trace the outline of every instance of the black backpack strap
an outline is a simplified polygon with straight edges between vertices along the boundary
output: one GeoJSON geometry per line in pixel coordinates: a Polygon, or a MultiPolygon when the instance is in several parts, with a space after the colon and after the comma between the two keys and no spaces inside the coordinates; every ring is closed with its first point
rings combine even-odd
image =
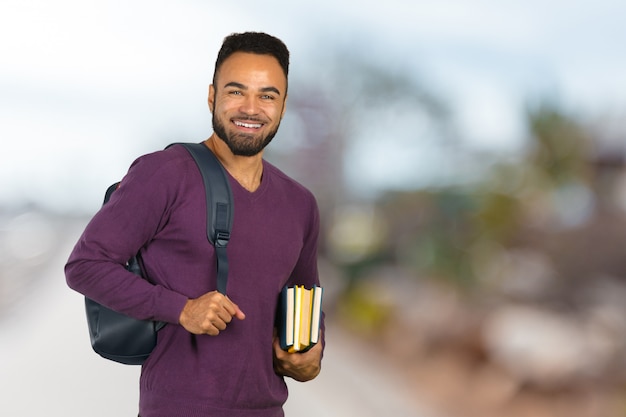
{"type": "Polygon", "coordinates": [[[234,208],[232,194],[227,175],[223,167],[211,150],[202,143],[178,143],[186,148],[194,159],[200,170],[204,183],[206,191],[207,217],[207,238],[215,248],[217,260],[217,289],[221,294],[226,294],[228,271],[227,246],[232,228],[234,208]]]}

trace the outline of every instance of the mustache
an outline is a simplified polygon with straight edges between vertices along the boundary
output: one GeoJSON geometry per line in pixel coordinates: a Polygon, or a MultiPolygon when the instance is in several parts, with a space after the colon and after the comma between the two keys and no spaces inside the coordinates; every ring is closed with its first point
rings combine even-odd
{"type": "Polygon", "coordinates": [[[256,116],[252,116],[245,114],[238,114],[232,117],[232,119],[237,119],[235,120],[254,122],[266,124],[269,122],[266,118],[264,118],[256,116]]]}

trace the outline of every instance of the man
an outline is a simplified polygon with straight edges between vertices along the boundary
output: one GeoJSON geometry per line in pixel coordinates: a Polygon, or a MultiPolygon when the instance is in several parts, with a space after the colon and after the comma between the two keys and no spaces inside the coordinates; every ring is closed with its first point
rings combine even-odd
{"type": "Polygon", "coordinates": [[[96,301],[136,318],[163,321],[168,323],[158,334],[157,346],[142,367],[140,382],[140,416],[145,417],[214,416],[247,417],[282,416],[287,394],[284,375],[303,382],[315,378],[320,370],[324,340],[305,353],[288,353],[281,350],[275,328],[278,295],[285,285],[318,285],[317,250],[319,215],[315,199],[310,192],[263,159],[263,152],[278,130],[287,100],[289,52],[281,40],[263,33],[249,32],[227,36],[219,52],[208,100],[215,132],[204,142],[228,171],[235,207],[234,222],[228,249],[229,265],[227,297],[216,291],[215,251],[206,238],[206,208],[204,187],[200,173],[194,161],[184,148],[177,146],[140,157],[131,166],[120,187],[89,223],[74,249],[65,268],[68,285],[96,301]],[[139,250],[150,283],[126,271],[124,263],[139,250]]]}

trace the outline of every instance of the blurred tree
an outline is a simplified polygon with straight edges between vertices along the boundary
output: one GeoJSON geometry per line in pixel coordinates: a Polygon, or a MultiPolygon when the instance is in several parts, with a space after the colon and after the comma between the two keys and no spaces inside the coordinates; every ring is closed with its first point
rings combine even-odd
{"type": "Polygon", "coordinates": [[[540,174],[541,179],[553,187],[558,187],[564,184],[574,182],[587,182],[590,171],[590,137],[586,129],[552,103],[544,102],[541,104],[528,110],[527,117],[532,143],[528,160],[529,164],[540,174]]]}
{"type": "Polygon", "coordinates": [[[406,193],[388,194],[386,201],[380,203],[391,230],[389,244],[397,255],[397,261],[411,268],[417,276],[443,280],[465,289],[504,278],[478,276],[487,271],[496,271],[500,274],[507,274],[506,270],[488,265],[500,262],[506,251],[529,245],[534,250],[542,246],[536,241],[546,234],[546,221],[553,225],[561,225],[585,219],[584,212],[589,205],[584,193],[590,179],[590,138],[585,128],[557,107],[545,103],[527,112],[527,117],[530,134],[528,152],[516,161],[485,161],[491,168],[481,180],[475,183],[463,183],[463,178],[459,178],[459,184],[406,193]],[[420,216],[419,223],[413,219],[420,216]]]}
{"type": "Polygon", "coordinates": [[[268,158],[280,161],[280,166],[308,186],[312,187],[324,205],[336,206],[363,199],[355,190],[355,184],[360,178],[348,180],[347,173],[354,163],[352,149],[371,146],[371,137],[374,130],[389,152],[381,156],[385,161],[372,160],[367,171],[383,170],[385,166],[404,155],[407,147],[419,147],[422,143],[429,142],[443,146],[455,140],[448,123],[449,113],[444,102],[420,82],[419,77],[403,68],[400,72],[384,63],[373,62],[365,55],[355,55],[352,48],[333,50],[331,56],[319,56],[320,67],[315,68],[313,81],[295,79],[291,82],[287,112],[275,147],[268,149],[268,158]]]}

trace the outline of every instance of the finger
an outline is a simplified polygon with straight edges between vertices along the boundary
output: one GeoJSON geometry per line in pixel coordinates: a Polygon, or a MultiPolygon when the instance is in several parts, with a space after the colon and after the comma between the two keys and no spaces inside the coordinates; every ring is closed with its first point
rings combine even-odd
{"type": "Polygon", "coordinates": [[[216,328],[217,330],[221,331],[226,329],[228,322],[225,321],[219,318],[217,318],[213,321],[211,322],[212,326],[216,328]]]}
{"type": "Polygon", "coordinates": [[[233,317],[226,306],[222,305],[217,305],[213,310],[207,318],[208,319],[209,325],[213,325],[217,330],[221,331],[225,330],[228,325],[232,320],[233,317]]]}
{"type": "Polygon", "coordinates": [[[240,309],[238,305],[233,302],[228,296],[225,296],[227,303],[224,305],[231,317],[235,317],[241,320],[245,319],[245,313],[240,309]]]}
{"type": "Polygon", "coordinates": [[[209,326],[205,331],[206,334],[212,336],[217,336],[220,332],[220,331],[217,327],[213,326],[209,326]]]}
{"type": "Polygon", "coordinates": [[[279,360],[283,361],[291,356],[292,354],[282,349],[280,345],[280,341],[278,337],[273,338],[273,346],[275,357],[279,360]]]}
{"type": "Polygon", "coordinates": [[[244,320],[246,316],[244,312],[238,307],[237,306],[237,310],[235,314],[235,317],[240,320],[244,320]]]}
{"type": "Polygon", "coordinates": [[[215,312],[215,317],[214,321],[217,323],[218,322],[223,322],[225,325],[231,322],[233,317],[226,308],[222,307],[221,309],[215,312]]]}

